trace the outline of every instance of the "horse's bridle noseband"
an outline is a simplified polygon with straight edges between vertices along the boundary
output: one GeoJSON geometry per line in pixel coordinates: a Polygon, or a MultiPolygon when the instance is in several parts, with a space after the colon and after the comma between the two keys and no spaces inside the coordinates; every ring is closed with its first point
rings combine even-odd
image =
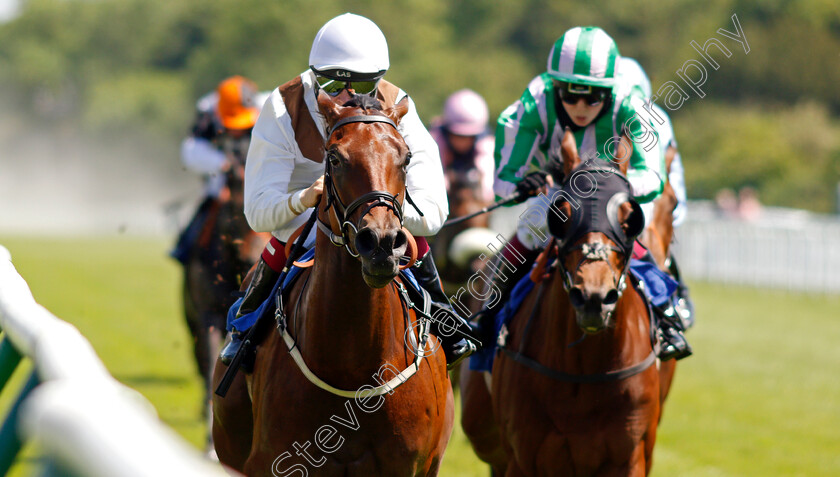
{"type": "Polygon", "coordinates": [[[619,300],[626,288],[626,283],[625,279],[630,263],[630,253],[627,251],[602,242],[595,242],[593,243],[585,243],[571,247],[561,247],[558,253],[557,265],[562,273],[564,289],[568,294],[574,286],[574,282],[572,274],[565,266],[563,262],[564,257],[569,253],[576,250],[581,250],[583,255],[573,270],[575,272],[586,262],[602,261],[606,262],[613,276],[614,287],[618,293],[619,300]],[[614,252],[620,255],[624,258],[624,266],[619,274],[609,259],[609,252],[614,252]]]}
{"type": "MultiPolygon", "coordinates": [[[[319,216],[317,224],[319,229],[329,237],[331,242],[337,246],[344,246],[351,256],[358,257],[358,253],[351,248],[349,228],[352,228],[354,234],[358,232],[358,224],[373,209],[377,207],[386,207],[394,213],[398,219],[401,227],[404,219],[402,205],[398,199],[399,193],[395,195],[385,191],[372,191],[364,194],[345,206],[333,182],[331,162],[328,157],[325,161],[324,190],[327,200],[325,211],[332,211],[340,228],[340,233],[336,234],[332,229],[331,225],[323,222],[319,216]],[[354,212],[366,204],[355,224],[349,220],[354,212]]],[[[389,118],[382,115],[357,115],[340,119],[329,130],[327,136],[328,140],[338,128],[351,123],[384,123],[390,125],[396,130],[398,126],[389,118]]]]}

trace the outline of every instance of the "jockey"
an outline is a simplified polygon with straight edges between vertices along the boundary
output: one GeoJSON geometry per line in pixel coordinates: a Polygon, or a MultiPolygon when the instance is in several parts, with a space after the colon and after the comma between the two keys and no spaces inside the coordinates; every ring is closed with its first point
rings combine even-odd
{"type": "MultiPolygon", "coordinates": [[[[479,94],[469,89],[462,89],[449,96],[445,103],[442,117],[432,121],[430,132],[438,146],[445,173],[451,170],[461,172],[477,172],[483,200],[489,204],[494,198],[493,185],[495,165],[493,156],[494,138],[488,131],[488,122],[489,114],[486,102],[479,94]]],[[[447,192],[450,188],[449,175],[445,175],[447,192]]]]}
{"type": "Polygon", "coordinates": [[[204,180],[204,198],[188,225],[180,235],[174,250],[169,254],[185,264],[213,206],[217,201],[220,194],[226,185],[225,172],[231,165],[230,161],[237,159],[244,162],[252,129],[260,112],[256,105],[259,99],[256,86],[252,81],[241,76],[232,76],[222,81],[215,90],[199,99],[196,105],[196,118],[190,136],[184,139],[181,145],[181,156],[183,164],[190,170],[202,175],[204,180]]]}
{"type": "MultiPolygon", "coordinates": [[[[355,95],[372,95],[389,108],[408,95],[400,88],[382,79],[389,67],[388,47],[382,31],[367,18],[347,13],[329,20],[316,35],[309,57],[309,69],[273,91],[264,106],[254,128],[245,174],[245,215],[253,230],[271,232],[273,236],[266,246],[238,312],[238,317],[254,310],[266,299],[285,264],[285,245],[292,233],[308,220],[323,191],[323,162],[326,122],[317,105],[317,94],[321,89],[338,104],[344,104],[355,95]]],[[[419,260],[412,271],[419,282],[431,295],[438,310],[443,309],[465,329],[469,330],[467,323],[453,311],[442,289],[435,265],[424,236],[435,235],[449,214],[438,150],[433,140],[419,118],[413,101],[409,98],[409,110],[397,127],[413,155],[407,170],[406,186],[413,201],[424,215],[411,207],[405,207],[404,225],[417,239],[419,260]]],[[[477,346],[452,332],[450,338],[438,332],[450,367],[474,352],[477,346]]],[[[241,334],[234,329],[230,342],[221,353],[222,362],[230,363],[241,343],[241,334]]]]}
{"type": "MultiPolygon", "coordinates": [[[[661,194],[664,186],[662,153],[658,147],[643,148],[644,140],[655,139],[655,133],[644,115],[644,95],[638,87],[627,90],[614,87],[619,52],[613,39],[598,27],[576,27],[567,31],[555,43],[547,60],[547,71],[532,80],[520,99],[504,110],[498,119],[496,137],[500,139],[495,148],[496,174],[494,188],[497,196],[506,197],[516,194],[530,206],[545,208],[536,196],[550,185],[563,183],[562,160],[559,146],[566,128],[572,130],[582,161],[612,161],[618,148],[628,146],[619,142],[623,134],[635,142],[630,149],[627,175],[635,200],[642,204],[650,203],[661,194]]],[[[516,234],[497,259],[498,268],[511,268],[508,264],[520,263],[523,256],[527,262],[506,274],[494,273],[493,284],[503,295],[493,303],[505,303],[511,287],[523,277],[538,254],[549,242],[545,214],[541,214],[543,223],[537,224],[523,220],[519,222],[516,234]]],[[[687,356],[690,352],[682,332],[673,324],[660,320],[662,343],[661,360],[687,356]]],[[[487,306],[477,314],[477,331],[484,344],[492,342],[496,309],[487,306]]]]}
{"type": "MultiPolygon", "coordinates": [[[[652,113],[648,115],[658,134],[659,144],[664,158],[668,151],[673,148],[674,156],[668,174],[668,181],[674,191],[678,202],[673,212],[673,227],[677,228],[684,222],[687,211],[687,198],[683,166],[669,115],[658,105],[651,103],[652,113]]],[[[630,89],[637,85],[648,99],[652,97],[652,89],[650,81],[647,75],[636,60],[628,57],[620,57],[618,71],[618,87],[630,89]]],[[[694,318],[693,313],[694,309],[687,286],[683,282],[675,258],[672,254],[669,258],[669,268],[678,282],[676,310],[682,318],[684,327],[688,328],[693,324],[694,318]]]]}

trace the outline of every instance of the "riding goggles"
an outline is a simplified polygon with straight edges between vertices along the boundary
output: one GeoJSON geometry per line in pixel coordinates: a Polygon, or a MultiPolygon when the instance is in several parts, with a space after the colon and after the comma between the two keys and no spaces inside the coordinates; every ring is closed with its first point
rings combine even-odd
{"type": "Polygon", "coordinates": [[[606,98],[609,90],[602,88],[594,88],[590,86],[578,85],[560,82],[557,86],[559,95],[562,101],[569,105],[576,105],[582,98],[588,106],[596,106],[602,103],[606,98]]]}
{"type": "Polygon", "coordinates": [[[351,89],[358,94],[369,94],[375,91],[383,72],[378,73],[374,75],[363,75],[359,78],[360,75],[350,72],[339,70],[330,71],[330,74],[312,69],[315,73],[315,77],[320,89],[331,96],[337,96],[343,89],[351,89]]]}

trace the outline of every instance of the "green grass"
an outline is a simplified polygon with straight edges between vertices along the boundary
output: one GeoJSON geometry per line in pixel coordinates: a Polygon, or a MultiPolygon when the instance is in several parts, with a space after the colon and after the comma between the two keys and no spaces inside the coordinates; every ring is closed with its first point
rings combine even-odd
{"type": "MultiPolygon", "coordinates": [[[[653,476],[819,476],[840,475],[840,350],[840,298],[811,296],[696,283],[691,290],[697,302],[699,323],[688,335],[696,354],[680,363],[658,436],[653,476]]],[[[165,254],[170,241],[117,237],[97,239],[57,239],[0,237],[0,242],[11,251],[15,266],[29,284],[37,301],[59,317],[74,324],[87,337],[112,374],[123,383],[140,391],[153,403],[163,421],[196,447],[202,446],[204,431],[199,402],[201,390],[178,300],[180,269],[165,254]]],[[[460,429],[457,425],[443,464],[442,476],[488,476],[472,453],[460,429]]],[[[31,475],[36,469],[38,451],[29,446],[10,475],[31,475]]],[[[0,404],[4,411],[23,373],[1,395],[0,404]]]]}

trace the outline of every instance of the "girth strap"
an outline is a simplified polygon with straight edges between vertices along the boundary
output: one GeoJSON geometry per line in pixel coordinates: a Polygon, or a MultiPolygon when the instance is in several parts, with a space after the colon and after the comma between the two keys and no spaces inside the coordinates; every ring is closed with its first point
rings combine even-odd
{"type": "Polygon", "coordinates": [[[559,381],[575,383],[600,383],[624,379],[635,375],[643,371],[652,365],[656,359],[656,353],[652,350],[650,354],[641,362],[637,364],[623,369],[605,372],[600,374],[580,375],[564,373],[547,367],[536,361],[518,352],[514,352],[505,347],[501,347],[501,350],[510,358],[516,362],[542,374],[559,381]]]}

